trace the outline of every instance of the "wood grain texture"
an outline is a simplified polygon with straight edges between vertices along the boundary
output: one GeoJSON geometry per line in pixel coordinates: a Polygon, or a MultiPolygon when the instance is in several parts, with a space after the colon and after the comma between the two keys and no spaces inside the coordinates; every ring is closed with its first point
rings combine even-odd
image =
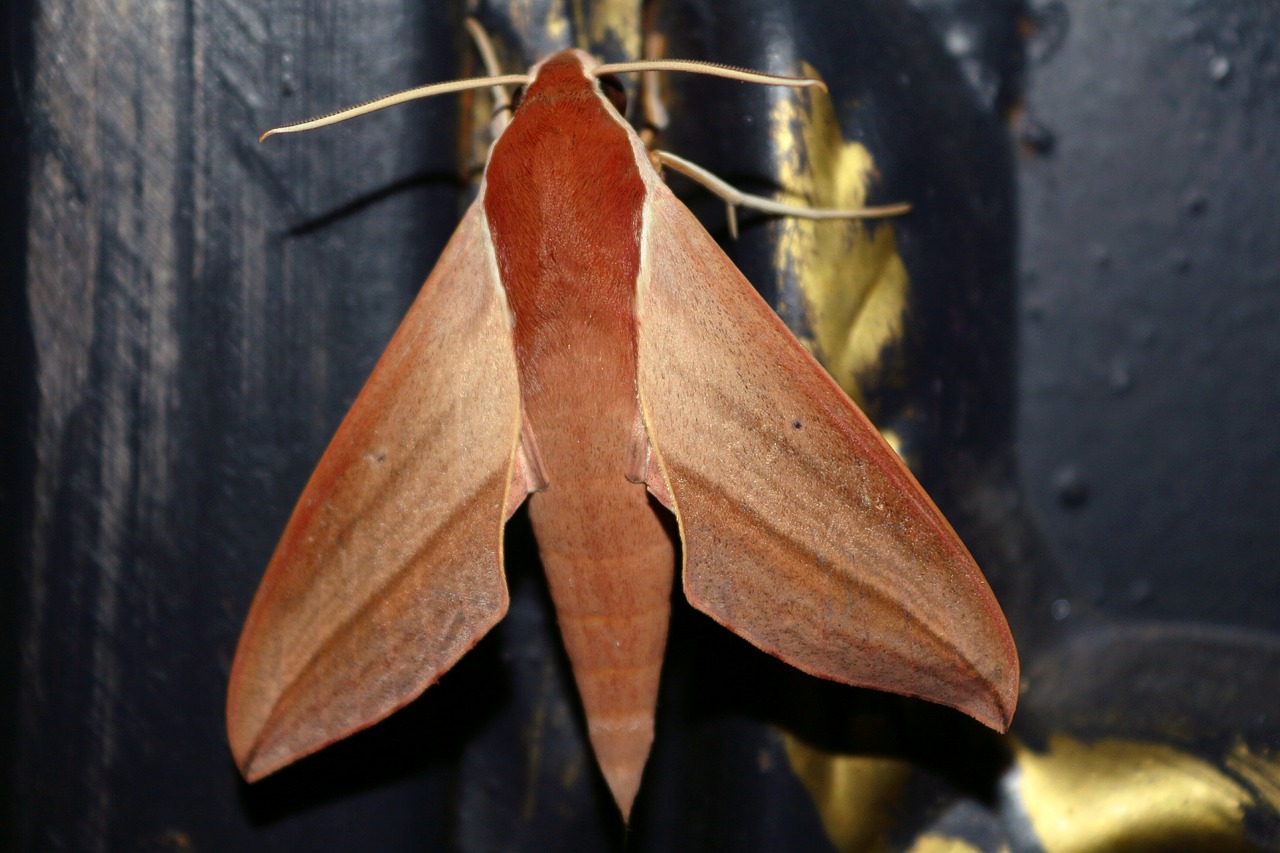
{"type": "Polygon", "coordinates": [[[185,88],[179,9],[150,4],[121,22],[108,4],[39,4],[32,32],[39,58],[33,71],[32,122],[41,129],[31,146],[27,286],[39,405],[33,418],[36,459],[23,620],[19,725],[41,736],[24,741],[17,758],[18,778],[33,780],[45,825],[23,817],[18,845],[35,849],[53,844],[41,831],[53,823],[68,847],[89,851],[110,850],[121,819],[120,759],[142,705],[138,689],[150,679],[138,671],[135,655],[159,629],[153,614],[167,612],[189,582],[163,587],[182,548],[171,533],[186,526],[179,500],[181,369],[181,289],[192,246],[178,210],[187,188],[179,148],[187,139],[172,92],[185,88]],[[67,713],[75,723],[49,724],[67,713]]]}
{"type": "MultiPolygon", "coordinates": [[[[395,846],[405,830],[410,803],[432,803],[440,775],[423,774],[374,798],[300,821],[255,825],[292,807],[269,793],[244,800],[228,761],[224,722],[204,712],[224,702],[231,652],[255,583],[306,477],[458,219],[456,184],[427,177],[451,173],[454,156],[447,109],[439,110],[439,140],[418,147],[386,145],[425,114],[393,116],[347,142],[346,155],[361,162],[358,171],[324,144],[286,156],[257,147],[256,135],[274,119],[416,80],[457,74],[449,44],[429,45],[421,34],[449,27],[443,9],[376,0],[358,10],[306,3],[287,9],[250,0],[182,5],[31,1],[32,87],[21,101],[31,154],[25,277],[36,401],[29,414],[34,457],[21,576],[20,671],[15,701],[21,730],[13,770],[21,791],[0,822],[16,836],[3,849],[159,850],[187,839],[218,850],[320,849],[321,843],[395,846]]],[[[321,771],[303,788],[347,790],[352,782],[321,771]]]]}

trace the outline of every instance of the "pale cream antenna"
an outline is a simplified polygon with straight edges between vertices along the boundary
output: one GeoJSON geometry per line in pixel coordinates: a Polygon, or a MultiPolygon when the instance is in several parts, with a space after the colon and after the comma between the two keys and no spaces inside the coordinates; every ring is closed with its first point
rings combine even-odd
{"type": "Polygon", "coordinates": [[[725,202],[727,220],[730,236],[736,239],[738,235],[736,209],[740,207],[783,216],[816,220],[855,219],[897,216],[907,212],[912,208],[909,203],[846,209],[814,208],[785,204],[763,197],[742,192],[704,168],[683,158],[665,151],[652,152],[662,164],[696,181],[725,202]]]}
{"type": "MultiPolygon", "coordinates": [[[[529,74],[511,74],[445,82],[412,88],[325,115],[270,129],[259,137],[260,142],[271,136],[289,133],[299,133],[328,126],[407,102],[438,95],[489,87],[496,88],[508,85],[529,85],[533,79],[529,74]]],[[[813,78],[800,78],[769,74],[705,62],[686,60],[642,60],[600,65],[590,72],[597,77],[605,74],[670,71],[695,73],[760,84],[801,88],[815,86],[826,89],[823,81],[813,78]]],[[[487,38],[477,23],[473,28],[468,18],[468,27],[487,66],[497,65],[487,38]]]]}
{"type": "MultiPolygon", "coordinates": [[[[491,73],[497,70],[497,59],[487,34],[474,19],[468,18],[465,23],[491,76],[432,84],[406,90],[325,115],[271,129],[260,136],[260,142],[273,135],[303,132],[328,126],[407,102],[438,95],[489,87],[493,89],[496,112],[505,116],[502,126],[510,121],[510,101],[503,86],[530,84],[534,79],[528,74],[499,75],[491,73]]],[[[737,238],[736,208],[741,207],[779,215],[821,220],[895,216],[910,211],[911,205],[906,203],[853,209],[823,209],[783,204],[764,197],[741,192],[706,169],[669,152],[653,151],[659,162],[698,182],[726,202],[727,220],[731,236],[737,238]]],[[[700,74],[751,83],[799,88],[818,87],[826,91],[825,82],[815,78],[776,75],[712,63],[688,60],[651,59],[598,65],[589,72],[595,77],[611,74],[641,72],[650,82],[658,72],[669,71],[700,74]]],[[[662,127],[666,122],[666,114],[656,96],[648,107],[662,127]]]]}
{"type": "MultiPolygon", "coordinates": [[[[598,65],[591,73],[595,76],[639,71],[643,76],[644,111],[647,119],[658,131],[665,128],[668,119],[666,111],[657,94],[657,73],[665,71],[693,73],[758,84],[798,88],[817,87],[827,92],[826,83],[816,78],[776,75],[712,63],[684,60],[646,59],[644,60],[598,65]]],[[[910,210],[909,204],[857,209],[818,209],[782,204],[760,196],[743,193],[704,168],[668,152],[652,150],[651,157],[694,180],[725,201],[728,227],[731,236],[736,239],[738,235],[736,208],[741,207],[782,215],[813,219],[846,219],[897,215],[910,210]]],[[[657,46],[646,40],[646,52],[657,46]]],[[[646,144],[652,144],[651,134],[646,144]]]]}
{"type": "MultiPolygon", "coordinates": [[[[735,240],[738,234],[736,209],[740,207],[778,215],[818,220],[874,218],[901,215],[912,209],[909,203],[849,209],[812,208],[785,204],[763,197],[742,192],[704,168],[681,157],[661,150],[654,150],[650,154],[660,163],[696,181],[725,202],[728,231],[735,240]]],[[[664,71],[690,72],[758,84],[802,88],[816,86],[827,92],[826,84],[818,78],[781,76],[711,63],[683,60],[648,59],[637,61],[599,65],[591,73],[597,77],[608,73],[640,72],[644,75],[646,94],[650,91],[656,92],[656,73],[664,71]]],[[[659,130],[665,126],[667,117],[659,99],[646,97],[645,108],[646,116],[659,130]]],[[[646,42],[646,53],[658,46],[646,42]]]]}
{"type": "Polygon", "coordinates": [[[700,74],[751,83],[799,88],[814,87],[827,88],[824,82],[816,78],[783,76],[701,61],[663,59],[659,60],[640,60],[599,65],[590,71],[593,76],[637,72],[658,72],[669,71],[700,74]]]}
{"type": "Polygon", "coordinates": [[[489,87],[508,85],[526,85],[533,81],[528,74],[514,74],[437,83],[409,89],[325,115],[271,129],[260,136],[260,142],[271,136],[289,133],[298,133],[332,125],[396,105],[438,95],[489,87]]]}

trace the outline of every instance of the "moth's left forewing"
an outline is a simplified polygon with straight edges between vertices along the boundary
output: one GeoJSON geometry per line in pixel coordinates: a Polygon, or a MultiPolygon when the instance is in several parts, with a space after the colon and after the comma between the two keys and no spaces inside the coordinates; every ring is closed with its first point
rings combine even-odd
{"type": "Polygon", "coordinates": [[[873,426],[791,334],[689,212],[653,174],[646,203],[641,272],[637,295],[638,391],[656,466],[650,465],[650,481],[669,490],[669,503],[678,516],[684,551],[684,587],[690,603],[762,649],[813,675],[927,699],[959,709],[996,728],[1006,728],[1016,701],[1019,663],[1005,620],[985,580],[953,530],[873,426]]]}
{"type": "Polygon", "coordinates": [[[506,611],[508,600],[502,565],[502,523],[524,493],[511,494],[519,438],[521,411],[508,308],[499,283],[479,203],[469,210],[312,475],[272,559],[247,618],[232,668],[227,705],[228,734],[238,765],[251,781],[379,720],[413,699],[480,639],[506,611]]]}

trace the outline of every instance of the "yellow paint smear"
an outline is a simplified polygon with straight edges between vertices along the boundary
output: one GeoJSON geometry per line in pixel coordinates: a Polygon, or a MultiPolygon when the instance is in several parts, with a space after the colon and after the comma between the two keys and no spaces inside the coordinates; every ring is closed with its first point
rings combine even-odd
{"type": "Polygon", "coordinates": [[[611,40],[624,47],[628,57],[639,57],[642,26],[641,20],[643,6],[633,0],[601,0],[589,4],[589,11],[582,9],[583,0],[575,0],[575,17],[579,22],[579,33],[586,35],[587,41],[582,46],[604,44],[611,40]]]}
{"type": "Polygon", "coordinates": [[[926,834],[919,837],[909,849],[907,853],[982,853],[981,848],[976,847],[963,840],[932,834],[926,834]]]}
{"type": "Polygon", "coordinates": [[[1254,802],[1248,791],[1213,765],[1167,745],[1117,740],[1084,743],[1061,734],[1051,737],[1048,752],[1038,753],[1019,745],[1016,755],[1015,785],[1022,805],[1046,853],[1079,853],[1188,850],[1243,851],[1256,849],[1243,839],[1243,815],[1254,802]]]}
{"type": "Polygon", "coordinates": [[[790,735],[784,737],[789,763],[814,800],[828,837],[841,853],[888,853],[886,834],[893,824],[891,816],[900,800],[913,767],[906,761],[877,757],[835,755],[818,749],[790,735]]]}
{"type": "MultiPolygon", "coordinates": [[[[780,218],[777,263],[781,276],[794,278],[802,290],[813,339],[806,342],[845,390],[861,403],[859,387],[869,374],[879,370],[886,349],[902,340],[909,283],[889,221],[820,221],[780,218]]],[[[876,174],[870,153],[860,143],[844,141],[835,109],[828,95],[814,88],[803,93],[779,97],[770,115],[779,184],[787,190],[778,200],[821,208],[858,208],[866,204],[868,186],[876,174]]],[[[819,76],[806,64],[802,70],[806,75],[819,76]]],[[[885,202],[907,201],[911,199],[889,199],[885,202]]]]}
{"type": "Polygon", "coordinates": [[[1225,767],[1251,787],[1256,797],[1261,799],[1273,812],[1280,812],[1280,763],[1276,756],[1252,751],[1244,742],[1235,745],[1225,759],[1225,767]]]}

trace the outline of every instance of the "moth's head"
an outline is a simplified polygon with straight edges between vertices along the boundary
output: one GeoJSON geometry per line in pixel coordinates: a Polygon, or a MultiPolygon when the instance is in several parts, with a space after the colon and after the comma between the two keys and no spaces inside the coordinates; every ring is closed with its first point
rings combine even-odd
{"type": "Polygon", "coordinates": [[[620,115],[626,116],[628,98],[620,77],[611,72],[597,73],[602,64],[599,59],[580,49],[566,49],[547,57],[530,68],[528,75],[532,80],[529,84],[521,86],[513,93],[510,106],[514,115],[527,100],[552,91],[561,93],[589,85],[595,93],[603,97],[620,115]]]}

